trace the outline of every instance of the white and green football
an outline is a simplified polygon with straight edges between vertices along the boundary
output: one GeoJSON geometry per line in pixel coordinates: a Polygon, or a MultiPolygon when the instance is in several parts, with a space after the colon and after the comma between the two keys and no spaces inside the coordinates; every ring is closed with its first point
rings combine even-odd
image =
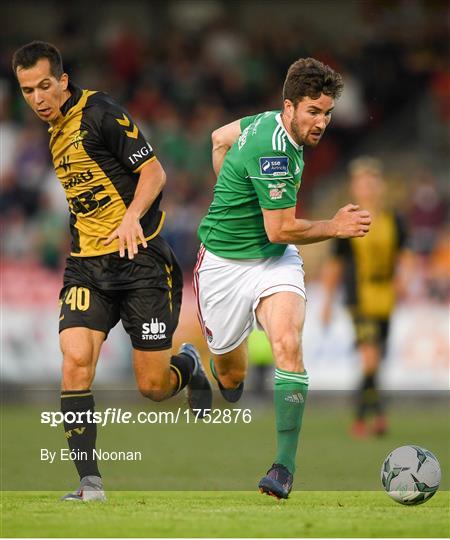
{"type": "Polygon", "coordinates": [[[381,473],[381,479],[383,487],[391,498],[400,503],[406,505],[416,505],[424,503],[428,500],[435,494],[439,487],[441,479],[441,471],[439,463],[433,453],[426,449],[415,445],[408,445],[397,448],[390,453],[385,460],[382,466],[381,473]]]}

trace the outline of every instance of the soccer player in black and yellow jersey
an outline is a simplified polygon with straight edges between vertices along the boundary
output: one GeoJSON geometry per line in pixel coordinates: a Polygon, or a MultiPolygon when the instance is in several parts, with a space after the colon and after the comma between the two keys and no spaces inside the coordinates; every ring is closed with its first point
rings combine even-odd
{"type": "MultiPolygon", "coordinates": [[[[172,337],[178,323],[182,292],[182,274],[174,255],[160,234],[165,215],[159,208],[166,176],[151,147],[127,111],[105,93],[81,89],[70,83],[57,48],[48,43],[35,41],[20,48],[14,54],[12,66],[25,100],[41,120],[49,123],[50,145],[54,168],[66,195],[69,207],[72,248],[67,261],[60,298],[60,344],[63,356],[61,406],[63,412],[94,411],[94,400],[91,390],[100,349],[110,330],[121,319],[133,345],[133,365],[138,388],[143,395],[155,401],[166,399],[187,386],[190,407],[197,409],[211,409],[212,393],[197,351],[191,344],[184,344],[176,355],[171,354],[172,337]]],[[[81,483],[78,491],[67,495],[64,500],[89,500],[105,498],[101,476],[93,453],[96,439],[96,424],[87,421],[83,424],[65,423],[65,432],[71,450],[89,459],[75,460],[81,483]]]]}
{"type": "Polygon", "coordinates": [[[405,243],[405,235],[401,220],[394,212],[384,206],[385,188],[382,165],[379,160],[371,157],[361,157],[351,162],[349,167],[351,194],[356,204],[368,210],[373,218],[370,232],[363,238],[355,238],[335,241],[333,245],[333,256],[324,267],[325,299],[323,309],[323,322],[328,323],[331,317],[334,294],[341,282],[343,283],[346,303],[353,319],[357,349],[362,363],[362,380],[357,394],[356,413],[351,432],[357,437],[363,437],[369,434],[382,435],[388,430],[384,408],[378,386],[377,378],[380,362],[384,354],[388,335],[390,317],[394,308],[396,292],[395,271],[401,251],[405,243]],[[372,412],[374,416],[373,425],[369,428],[368,417],[372,412]]]}

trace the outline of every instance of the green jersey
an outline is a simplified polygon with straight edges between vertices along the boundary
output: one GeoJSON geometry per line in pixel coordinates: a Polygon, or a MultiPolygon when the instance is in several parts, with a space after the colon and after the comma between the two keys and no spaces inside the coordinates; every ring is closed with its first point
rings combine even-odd
{"type": "Polygon", "coordinates": [[[241,120],[241,135],[226,155],[214,191],[214,198],[207,214],[200,223],[198,234],[200,239],[209,251],[219,256],[234,259],[249,259],[264,258],[283,255],[287,245],[270,243],[265,230],[262,209],[281,209],[295,206],[303,168],[303,149],[292,138],[284,128],[279,111],[269,111],[253,116],[246,117],[241,120]]]}

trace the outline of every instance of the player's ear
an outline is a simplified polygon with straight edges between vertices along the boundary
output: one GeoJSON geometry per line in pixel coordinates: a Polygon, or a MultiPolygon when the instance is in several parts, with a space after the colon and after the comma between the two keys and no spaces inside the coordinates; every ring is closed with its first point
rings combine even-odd
{"type": "Polygon", "coordinates": [[[283,113],[287,116],[285,117],[291,118],[293,117],[295,109],[295,107],[293,103],[290,99],[285,99],[283,103],[283,113]]]}
{"type": "Polygon", "coordinates": [[[68,87],[69,77],[67,73],[63,73],[61,76],[60,81],[61,86],[63,91],[67,90],[68,87]]]}

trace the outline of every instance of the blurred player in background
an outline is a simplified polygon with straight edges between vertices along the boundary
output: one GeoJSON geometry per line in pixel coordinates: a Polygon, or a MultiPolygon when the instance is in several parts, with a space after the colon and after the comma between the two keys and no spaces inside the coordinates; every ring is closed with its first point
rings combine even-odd
{"type": "Polygon", "coordinates": [[[359,438],[369,434],[382,435],[388,430],[384,408],[377,381],[377,376],[381,360],[385,352],[389,326],[389,320],[395,304],[395,271],[400,252],[405,242],[405,233],[399,217],[391,211],[385,208],[385,187],[382,164],[377,158],[361,157],[351,162],[349,166],[351,195],[355,202],[370,211],[372,222],[370,231],[365,238],[340,239],[333,242],[332,249],[333,256],[326,264],[323,270],[325,297],[322,315],[323,322],[327,325],[331,320],[334,297],[339,285],[343,283],[345,290],[345,301],[348,306],[354,323],[356,344],[362,365],[362,380],[358,391],[355,418],[352,428],[352,433],[359,438]],[[367,421],[370,414],[374,414],[374,422],[370,429],[367,421]]]}
{"type": "Polygon", "coordinates": [[[302,359],[301,337],[305,313],[305,292],[302,260],[294,244],[306,244],[330,239],[365,236],[370,227],[370,214],[350,204],[340,209],[332,219],[323,221],[296,220],[295,209],[303,168],[303,145],[317,146],[330,120],[333,107],[343,88],[342,78],[329,67],[314,59],[299,59],[290,66],[283,87],[283,111],[269,111],[237,120],[212,132],[213,168],[218,178],[212,203],[199,228],[201,244],[194,274],[194,285],[198,299],[199,317],[205,338],[212,354],[211,370],[225,399],[234,403],[241,396],[247,368],[247,339],[256,321],[269,338],[275,363],[275,407],[277,438],[277,452],[273,465],[259,483],[260,491],[281,498],[287,498],[292,488],[296,454],[309,381],[302,359]]]}
{"type": "MultiPolygon", "coordinates": [[[[133,365],[138,388],[145,397],[158,401],[171,397],[187,385],[190,407],[197,409],[211,408],[212,393],[197,352],[192,345],[184,343],[176,356],[171,353],[172,337],[178,323],[182,291],[182,275],[174,254],[160,234],[165,215],[159,208],[166,176],[152,149],[126,110],[104,93],[81,89],[71,83],[63,68],[60,52],[52,44],[32,41],[14,53],[12,66],[25,100],[41,120],[49,123],[50,145],[55,171],[65,191],[69,206],[72,249],[67,261],[60,299],[61,309],[59,321],[60,343],[63,356],[61,404],[62,413],[94,411],[94,400],[91,388],[101,347],[110,330],[121,320],[133,345],[133,365]]],[[[78,491],[65,495],[64,500],[105,500],[103,484],[93,452],[96,440],[96,424],[87,420],[82,423],[65,423],[65,432],[70,449],[82,457],[86,451],[87,459],[74,459],[81,481],[78,491]]]]}

